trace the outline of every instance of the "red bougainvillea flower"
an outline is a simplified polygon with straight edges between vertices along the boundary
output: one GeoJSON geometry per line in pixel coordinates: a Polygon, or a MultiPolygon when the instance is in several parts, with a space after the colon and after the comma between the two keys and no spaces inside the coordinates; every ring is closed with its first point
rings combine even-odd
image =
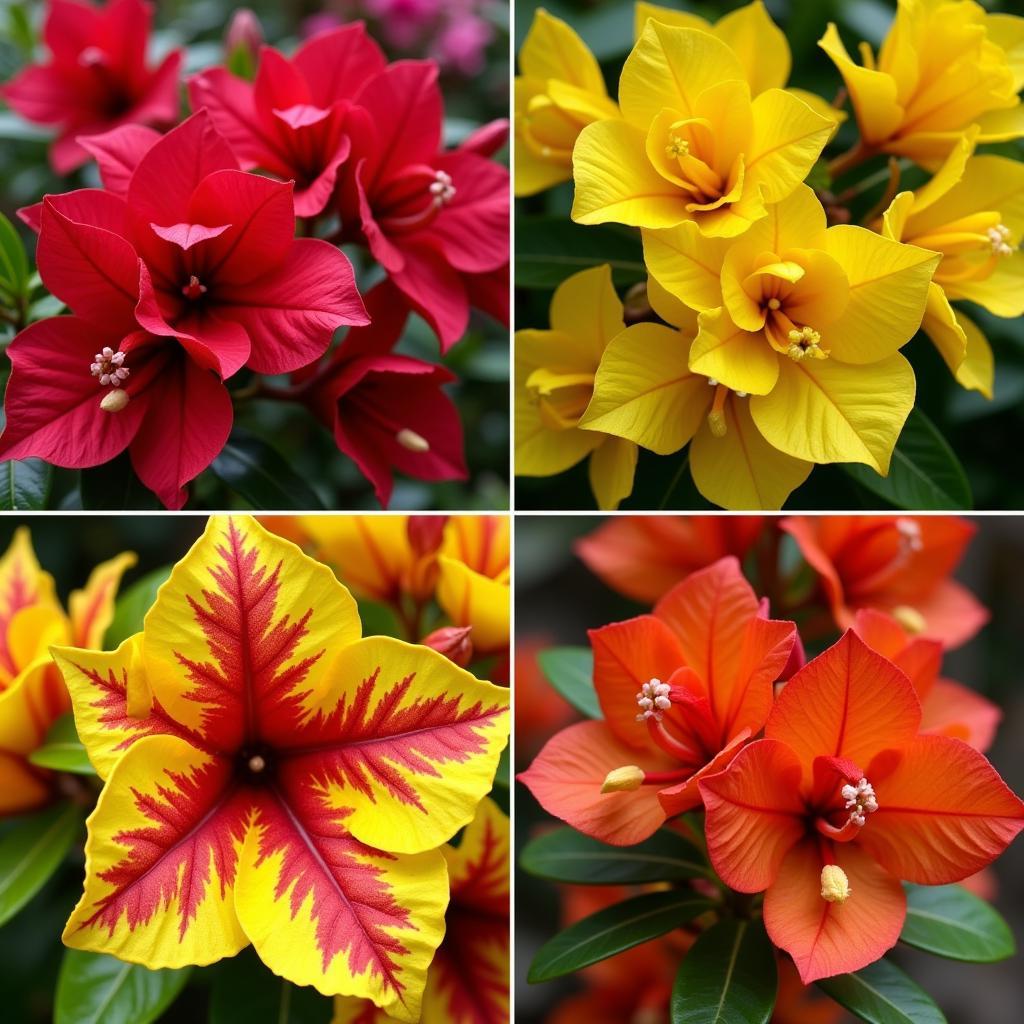
{"type": "MultiPolygon", "coordinates": [[[[445,937],[431,965],[423,1001],[421,1024],[509,1024],[509,821],[492,800],[485,797],[457,847],[447,845],[441,849],[447,864],[451,886],[451,899],[445,919],[445,937]]],[[[333,1024],[391,1024],[391,1017],[365,1001],[338,997],[333,1024]]]]}
{"type": "Polygon", "coordinates": [[[435,63],[401,60],[367,81],[348,117],[352,148],[340,191],[343,228],[350,239],[366,244],[411,306],[427,320],[439,338],[444,352],[465,333],[472,291],[482,285],[481,277],[508,266],[509,171],[486,157],[502,142],[507,125],[500,132],[482,131],[453,151],[442,151],[443,108],[435,63]]]}
{"type": "Polygon", "coordinates": [[[45,198],[39,215],[40,233],[37,260],[43,283],[78,315],[126,335],[140,326],[152,334],[178,338],[194,360],[227,378],[244,365],[260,373],[285,373],[323,355],[337,326],[368,322],[347,258],[333,246],[317,239],[295,239],[292,186],[239,170],[230,149],[201,110],[146,149],[146,136],[121,134],[114,140],[95,141],[109,165],[141,155],[124,195],[90,189],[45,198]]]}
{"type": "Polygon", "coordinates": [[[230,432],[234,412],[227,388],[216,374],[198,362],[177,341],[136,330],[122,338],[78,317],[58,317],[35,322],[19,334],[7,349],[13,367],[5,394],[6,427],[0,439],[0,460],[38,457],[65,468],[100,466],[128,448],[137,477],[170,509],[180,509],[187,500],[186,484],[205,469],[222,449],[230,432]]]}
{"type": "Polygon", "coordinates": [[[591,571],[610,587],[630,598],[647,603],[655,602],[674,585],[692,573],[728,555],[743,558],[763,529],[764,516],[623,516],[610,519],[594,531],[576,542],[575,551],[591,571]]]}
{"type": "Polygon", "coordinates": [[[941,735],[919,735],[921,708],[911,683],[900,669],[869,648],[851,631],[786,683],[767,720],[764,739],[746,746],[726,770],[699,782],[706,810],[706,837],[713,866],[726,884],[744,893],[766,890],[763,913],[768,933],[774,944],[790,953],[804,982],[856,970],[880,958],[898,939],[907,910],[901,879],[922,884],[944,884],[964,879],[996,858],[1024,826],[1024,807],[981,753],[959,740],[941,735]]]}
{"type": "Polygon", "coordinates": [[[366,295],[371,325],[351,330],[340,347],[330,356],[332,368],[309,393],[306,399],[319,419],[332,430],[339,449],[351,458],[371,483],[382,506],[387,508],[392,494],[394,470],[420,480],[464,480],[468,476],[464,457],[462,426],[456,406],[442,388],[457,378],[443,366],[392,353],[408,317],[408,308],[392,284],[385,280],[366,295]]]}
{"type": "Polygon", "coordinates": [[[112,0],[99,8],[72,0],[50,0],[42,35],[51,57],[47,63],[30,65],[0,90],[5,101],[18,113],[31,122],[57,125],[59,134],[50,151],[51,166],[58,174],[65,175],[87,161],[90,156],[77,137],[101,132],[131,122],[169,126],[177,120],[179,110],[178,81],[183,51],[172,51],[154,71],[147,68],[145,60],[153,8],[140,0],[112,0]]]}
{"type": "Polygon", "coordinates": [[[852,626],[856,609],[868,607],[890,612],[911,631],[941,641],[947,649],[957,647],[972,637],[988,621],[988,613],[964,587],[948,578],[957,565],[976,528],[961,518],[934,516],[827,516],[787,518],[779,525],[795,538],[804,556],[818,574],[838,626],[843,630],[852,626]]]}
{"type": "Polygon", "coordinates": [[[221,67],[207,70],[189,80],[189,93],[193,109],[205,108],[245,169],[259,168],[295,184],[295,214],[305,218],[322,212],[334,192],[339,168],[349,155],[350,143],[344,127],[350,101],[368,79],[384,69],[386,61],[379,47],[366,33],[363,23],[355,23],[315,37],[302,46],[290,61],[270,46],[261,48],[256,79],[252,85],[221,67]]]}
{"type": "Polygon", "coordinates": [[[912,636],[893,618],[885,613],[863,608],[856,614],[853,628],[865,643],[901,669],[911,681],[922,707],[921,733],[951,736],[963,740],[983,753],[990,746],[1002,716],[1000,708],[973,690],[957,682],[939,676],[944,648],[941,642],[920,636],[912,636]]]}
{"type": "Polygon", "coordinates": [[[51,774],[32,765],[26,757],[42,744],[52,724],[70,709],[69,697],[48,650],[52,643],[72,643],[87,648],[100,648],[114,612],[114,602],[122,574],[135,563],[135,554],[124,553],[96,567],[83,590],[71,592],[66,613],[56,597],[53,577],[41,569],[34,552],[28,527],[19,527],[7,552],[0,559],[0,818],[38,808],[52,798],[51,774]]]}
{"type": "Polygon", "coordinates": [[[246,517],[212,518],[203,536],[174,569],[138,633],[110,654],[57,647],[53,652],[72,697],[79,736],[106,785],[88,825],[86,890],[64,933],[68,946],[108,953],[155,968],[211,963],[252,944],[270,969],[299,985],[370,999],[399,1021],[417,1021],[428,966],[441,939],[448,894],[444,859],[436,848],[467,823],[490,786],[507,734],[507,692],[475,678],[435,652],[382,636],[362,638],[356,602],[328,569],[246,517]]]}
{"type": "Polygon", "coordinates": [[[518,776],[547,810],[586,834],[616,845],[635,844],[652,834],[667,818],[700,805],[699,779],[723,768],[764,724],[772,704],[773,686],[789,659],[796,633],[793,623],[768,620],[734,557],[729,557],[691,575],[659,600],[653,613],[591,631],[595,687],[605,720],[574,724],[551,739],[527,771],[518,776]]]}

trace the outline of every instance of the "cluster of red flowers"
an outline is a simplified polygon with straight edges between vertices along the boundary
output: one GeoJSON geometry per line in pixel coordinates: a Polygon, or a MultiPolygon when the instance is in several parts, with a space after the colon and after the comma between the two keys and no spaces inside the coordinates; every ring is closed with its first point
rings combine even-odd
{"type": "Polygon", "coordinates": [[[411,310],[424,317],[446,351],[465,333],[472,305],[507,323],[509,172],[489,157],[505,143],[507,122],[489,124],[452,151],[442,148],[443,102],[432,61],[388,62],[358,23],[310,39],[291,59],[265,46],[252,84],[216,67],[188,80],[193,114],[162,137],[155,129],[177,121],[180,51],[153,70],[144,61],[152,11],[142,0],[113,0],[99,10],[67,0],[52,0],[43,32],[51,61],[29,67],[2,90],[6,101],[26,119],[60,126],[50,159],[63,173],[94,157],[104,185],[46,197],[20,215],[39,234],[37,264],[43,283],[74,315],[34,322],[13,341],[0,459],[38,457],[67,468],[95,467],[128,449],[138,477],[171,509],[187,501],[185,486],[217,456],[232,429],[233,404],[224,382],[244,368],[260,375],[294,374],[289,387],[260,384],[264,395],[304,401],[371,482],[383,505],[390,499],[393,468],[424,480],[465,478],[461,422],[442,386],[454,378],[445,367],[394,353],[411,310]],[[386,274],[362,299],[342,243],[365,247],[386,274]],[[337,327],[351,328],[341,345],[328,352],[337,327]]]}
{"type": "Polygon", "coordinates": [[[948,517],[881,516],[762,519],[625,517],[605,525],[578,546],[584,560],[614,588],[655,603],[651,613],[591,630],[595,688],[603,719],[572,724],[554,735],[521,778],[545,809],[587,835],[615,845],[635,845],[685,811],[703,811],[708,854],[719,879],[740,893],[764,893],[763,916],[769,937],[793,959],[802,982],[861,969],[897,943],[907,910],[902,880],[931,886],[963,880],[992,862],[1024,827],[1024,807],[983,755],[993,738],[1000,710],[973,690],[940,676],[944,651],[969,639],[985,623],[987,612],[967,590],[948,579],[974,530],[968,522],[948,517]],[[802,558],[779,558],[780,545],[795,541],[802,558]],[[832,620],[822,633],[804,627],[825,614],[832,620]],[[808,661],[803,641],[823,651],[808,661]]]}

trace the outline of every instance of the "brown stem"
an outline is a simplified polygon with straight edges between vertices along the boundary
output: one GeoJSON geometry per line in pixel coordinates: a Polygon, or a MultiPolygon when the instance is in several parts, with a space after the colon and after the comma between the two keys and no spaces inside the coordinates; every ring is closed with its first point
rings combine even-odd
{"type": "Polygon", "coordinates": [[[856,145],[846,152],[835,158],[828,165],[828,169],[831,179],[835,181],[876,154],[876,150],[861,140],[856,145]]]}

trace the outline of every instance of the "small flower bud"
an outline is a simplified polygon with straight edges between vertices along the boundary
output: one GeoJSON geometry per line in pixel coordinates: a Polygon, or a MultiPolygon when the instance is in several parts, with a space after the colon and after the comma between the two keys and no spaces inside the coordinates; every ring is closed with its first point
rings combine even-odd
{"type": "Polygon", "coordinates": [[[421,557],[436,553],[442,542],[444,530],[448,521],[448,517],[441,515],[413,515],[408,518],[407,533],[414,554],[421,557]]]}
{"type": "Polygon", "coordinates": [[[261,24],[256,14],[250,8],[239,8],[235,12],[230,22],[225,35],[225,51],[230,54],[239,48],[245,48],[255,60],[261,45],[265,42],[261,24]]]}
{"type": "Polygon", "coordinates": [[[459,666],[464,668],[471,662],[473,655],[473,646],[470,636],[472,626],[451,626],[437,629],[422,640],[422,644],[437,651],[459,666]]]}
{"type": "Polygon", "coordinates": [[[636,765],[627,765],[613,770],[608,773],[601,788],[602,794],[637,790],[643,784],[644,772],[636,765]]]}
{"type": "Polygon", "coordinates": [[[834,864],[829,864],[822,868],[820,879],[821,885],[821,897],[829,903],[843,903],[848,899],[851,893],[848,878],[842,868],[834,864]]]}

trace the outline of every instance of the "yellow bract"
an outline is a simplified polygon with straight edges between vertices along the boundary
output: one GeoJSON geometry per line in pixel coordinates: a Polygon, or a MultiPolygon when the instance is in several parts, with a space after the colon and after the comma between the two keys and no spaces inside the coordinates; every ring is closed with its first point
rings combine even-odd
{"type": "Polygon", "coordinates": [[[624,329],[623,308],[613,286],[610,268],[605,265],[577,273],[563,282],[555,292],[550,315],[551,330],[519,330],[515,336],[516,383],[515,388],[515,471],[518,476],[550,476],[564,471],[590,455],[590,483],[601,509],[613,509],[631,493],[637,455],[636,447],[596,428],[580,429],[580,424],[593,394],[595,373],[611,340],[624,329]]]}
{"type": "Polygon", "coordinates": [[[835,26],[831,24],[819,44],[836,64],[849,91],[866,149],[906,156],[927,167],[935,167],[950,153],[969,126],[978,125],[980,142],[1002,141],[1024,136],[1024,112],[1018,93],[1024,81],[1021,40],[1024,35],[1024,19],[1008,15],[989,15],[975,0],[900,0],[896,19],[876,59],[867,43],[861,44],[862,65],[852,61],[835,26]]]}
{"type": "Polygon", "coordinates": [[[28,527],[20,527],[0,564],[0,815],[12,814],[34,808],[47,800],[51,792],[39,772],[30,769],[24,758],[41,744],[56,719],[70,709],[67,693],[49,654],[49,645],[72,642],[87,648],[101,647],[105,631],[113,618],[115,597],[123,572],[135,563],[135,554],[125,553],[95,568],[83,590],[72,592],[69,599],[70,614],[65,613],[56,597],[53,578],[41,569],[34,552],[28,527]]]}
{"type": "Polygon", "coordinates": [[[1024,314],[1024,254],[1019,250],[1024,231],[1024,163],[992,155],[972,156],[978,132],[975,128],[960,141],[932,179],[918,191],[898,194],[882,219],[882,229],[885,236],[942,254],[929,294],[923,327],[960,383],[991,398],[994,373],[992,351],[979,327],[961,311],[953,309],[949,300],[963,299],[975,302],[999,317],[1017,317],[1024,314]]]}
{"type": "Polygon", "coordinates": [[[835,122],[814,112],[805,102],[778,88],[767,89],[752,99],[746,74],[736,53],[720,39],[700,29],[670,26],[650,19],[623,67],[619,91],[623,120],[604,120],[583,129],[573,154],[575,192],[572,219],[585,224],[612,222],[651,228],[668,228],[691,221],[707,237],[735,237],[766,215],[767,205],[783,199],[805,178],[833,132],[835,122]]]}
{"type": "Polygon", "coordinates": [[[573,29],[560,19],[539,8],[519,54],[521,75],[515,78],[515,194],[521,196],[530,195],[570,179],[572,175],[572,150],[580,130],[594,121],[618,117],[618,107],[608,96],[602,75],[596,60],[573,29]]]}

